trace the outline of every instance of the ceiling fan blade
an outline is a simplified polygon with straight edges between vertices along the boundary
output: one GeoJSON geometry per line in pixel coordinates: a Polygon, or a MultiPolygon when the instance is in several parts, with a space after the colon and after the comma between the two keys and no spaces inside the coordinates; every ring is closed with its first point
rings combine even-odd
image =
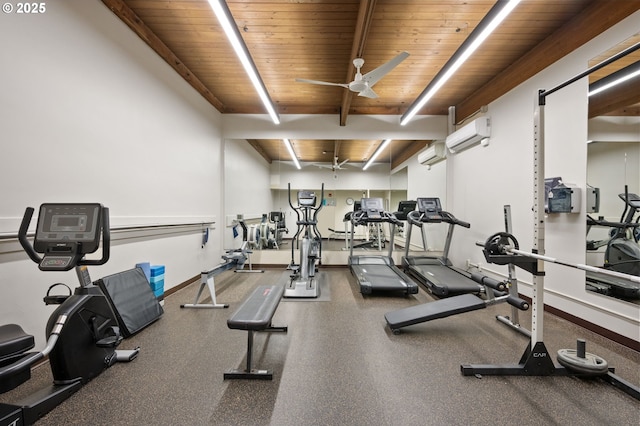
{"type": "Polygon", "coordinates": [[[374,99],[379,97],[378,96],[370,87],[368,87],[357,94],[360,96],[374,99]]]}
{"type": "Polygon", "coordinates": [[[320,168],[333,169],[333,167],[332,165],[317,163],[315,163],[313,164],[320,168]]]}
{"type": "Polygon", "coordinates": [[[346,164],[349,160],[350,159],[345,159],[345,160],[337,164],[337,166],[338,168],[346,164]]]}
{"type": "Polygon", "coordinates": [[[375,84],[385,75],[407,58],[410,54],[407,52],[403,52],[398,55],[388,62],[373,70],[363,75],[362,79],[368,83],[369,87],[371,87],[375,84]]]}
{"type": "Polygon", "coordinates": [[[320,81],[304,79],[296,78],[295,81],[300,82],[319,85],[337,86],[347,88],[349,87],[348,84],[335,83],[320,81]]]}

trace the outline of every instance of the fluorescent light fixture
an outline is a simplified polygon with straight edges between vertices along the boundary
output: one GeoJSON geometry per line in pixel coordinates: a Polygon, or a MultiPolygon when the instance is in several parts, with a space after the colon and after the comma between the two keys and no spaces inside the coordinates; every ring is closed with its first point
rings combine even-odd
{"type": "Polygon", "coordinates": [[[597,81],[590,85],[588,95],[589,97],[602,92],[620,84],[633,78],[640,76],[640,61],[639,61],[597,81]]]}
{"type": "Polygon", "coordinates": [[[288,139],[283,139],[283,141],[288,151],[290,156],[294,163],[297,168],[298,169],[302,169],[293,149],[293,147],[290,140],[288,139]]]}
{"type": "Polygon", "coordinates": [[[389,144],[392,140],[393,139],[386,139],[382,141],[382,142],[377,148],[376,150],[363,167],[363,171],[367,169],[375,160],[379,155],[389,144]]]}
{"type": "Polygon", "coordinates": [[[224,0],[208,0],[216,16],[235,52],[239,59],[272,120],[276,124],[280,124],[280,120],[278,115],[262,80],[243,40],[232,16],[224,0]]]}
{"type": "Polygon", "coordinates": [[[484,41],[500,24],[518,4],[521,0],[499,0],[480,23],[463,43],[460,47],[404,114],[401,118],[400,125],[404,125],[408,123],[436,93],[454,74],[462,65],[477,49],[484,41]]]}

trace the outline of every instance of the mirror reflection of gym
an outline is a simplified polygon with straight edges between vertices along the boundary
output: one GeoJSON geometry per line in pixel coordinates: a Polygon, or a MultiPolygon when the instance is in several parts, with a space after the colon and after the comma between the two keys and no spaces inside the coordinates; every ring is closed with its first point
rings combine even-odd
{"type": "MultiPolygon", "coordinates": [[[[590,96],[587,156],[587,183],[598,192],[599,205],[591,210],[587,223],[586,264],[607,267],[637,276],[640,269],[640,227],[636,226],[640,220],[640,212],[637,208],[640,202],[635,200],[640,194],[640,84],[635,76],[634,84],[597,95],[590,96]]],[[[640,304],[640,287],[623,282],[608,283],[598,279],[588,279],[585,287],[587,291],[631,303],[640,304]]],[[[637,51],[590,76],[590,90],[623,69],[635,68],[640,69],[640,52],[637,51]]],[[[621,51],[640,42],[640,33],[591,60],[588,66],[592,66],[621,51]]]]}

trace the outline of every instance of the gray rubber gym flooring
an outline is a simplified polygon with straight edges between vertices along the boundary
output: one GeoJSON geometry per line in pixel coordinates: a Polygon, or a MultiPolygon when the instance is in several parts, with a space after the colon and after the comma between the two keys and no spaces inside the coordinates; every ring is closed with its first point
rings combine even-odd
{"type": "MultiPolygon", "coordinates": [[[[158,322],[122,343],[121,348],[141,347],[140,356],[131,363],[114,365],[38,422],[43,425],[544,425],[639,425],[640,403],[604,382],[566,377],[465,377],[460,374],[460,365],[469,363],[516,364],[528,343],[528,339],[494,320],[496,314],[510,314],[508,304],[408,327],[399,335],[393,335],[385,325],[385,312],[433,300],[421,289],[418,295],[407,297],[361,296],[347,268],[330,268],[326,270],[331,299],[315,302],[281,302],[272,323],[289,325],[289,333],[257,333],[254,343],[254,367],[274,370],[274,381],[222,381],[226,369],[245,367],[247,332],[227,329],[226,320],[249,292],[258,285],[275,283],[282,274],[282,269],[267,270],[264,274],[236,274],[227,272],[216,278],[218,301],[232,305],[227,310],[183,310],[178,305],[192,302],[199,284],[193,284],[165,298],[165,315],[158,322]]],[[[619,375],[636,385],[640,383],[640,354],[547,313],[545,317],[544,341],[551,354],[562,348],[574,348],[577,337],[587,339],[587,350],[606,359],[619,375]]],[[[31,381],[14,391],[0,396],[1,401],[11,400],[51,381],[47,365],[37,368],[31,381]]],[[[520,321],[528,328],[530,313],[523,313],[520,321]]]]}

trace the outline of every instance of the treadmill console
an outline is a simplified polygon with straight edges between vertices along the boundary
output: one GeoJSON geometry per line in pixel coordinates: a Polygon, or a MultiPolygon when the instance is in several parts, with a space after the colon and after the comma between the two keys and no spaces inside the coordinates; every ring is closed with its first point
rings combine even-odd
{"type": "Polygon", "coordinates": [[[420,214],[425,221],[432,222],[439,222],[443,220],[442,209],[439,198],[432,197],[434,198],[417,198],[417,207],[420,214]]]}
{"type": "Polygon", "coordinates": [[[407,215],[416,209],[416,201],[410,200],[400,201],[398,207],[398,211],[394,213],[397,219],[402,220],[407,220],[407,215]]]}
{"type": "Polygon", "coordinates": [[[361,198],[361,209],[365,214],[368,219],[382,219],[384,211],[383,203],[382,198],[361,198]]]}

